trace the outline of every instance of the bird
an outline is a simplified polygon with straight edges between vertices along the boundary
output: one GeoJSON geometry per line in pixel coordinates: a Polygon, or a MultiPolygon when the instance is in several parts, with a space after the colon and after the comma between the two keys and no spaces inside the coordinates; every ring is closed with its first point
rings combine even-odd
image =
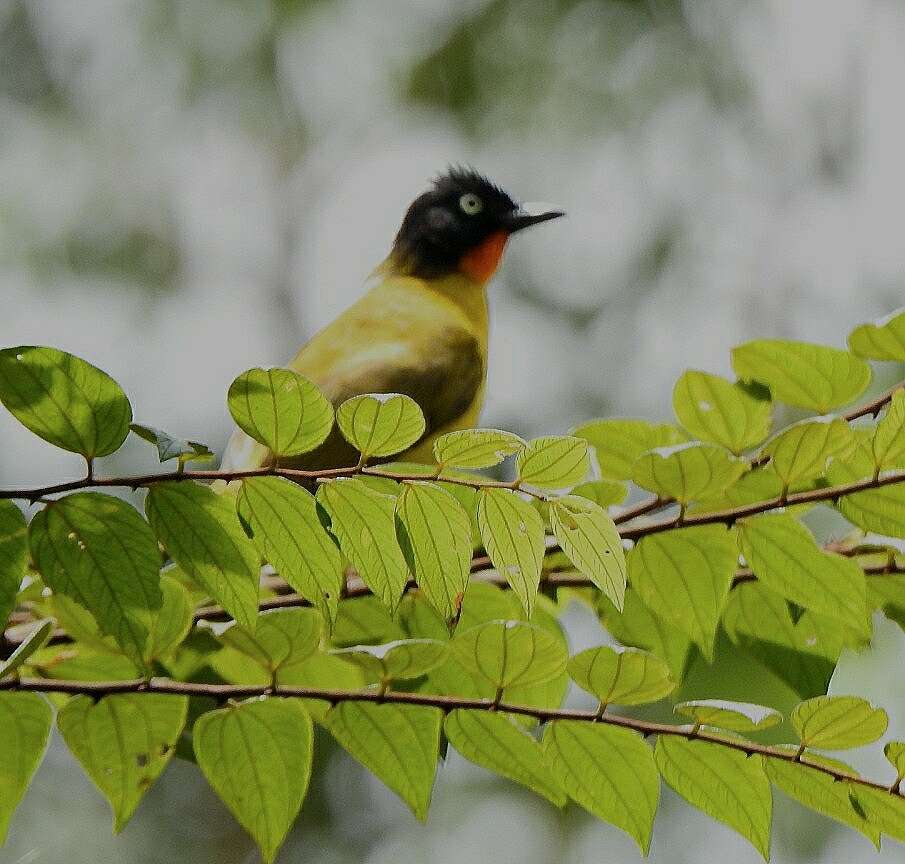
{"type": "MultiPolygon", "coordinates": [[[[472,168],[457,166],[443,172],[409,206],[387,257],[371,274],[372,285],[360,299],[303,345],[287,366],[317,385],[335,407],[356,395],[401,393],[413,398],[425,416],[425,431],[420,440],[396,460],[412,462],[432,462],[432,443],[440,434],[476,426],[482,406],[487,374],[488,340],[487,286],[499,266],[510,236],[527,228],[565,215],[562,210],[546,205],[518,204],[508,193],[472,168]]],[[[335,427],[326,440],[312,452],[279,461],[281,468],[320,470],[354,465],[358,454],[335,427]]],[[[229,440],[221,465],[222,470],[235,471],[272,467],[273,453],[237,428],[229,440]]]]}

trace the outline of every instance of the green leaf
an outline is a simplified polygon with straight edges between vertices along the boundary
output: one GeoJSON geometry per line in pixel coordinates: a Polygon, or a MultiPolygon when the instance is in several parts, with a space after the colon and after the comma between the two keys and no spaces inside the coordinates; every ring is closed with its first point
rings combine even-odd
{"type": "Polygon", "coordinates": [[[741,550],[750,567],[764,585],[806,608],[843,622],[865,637],[871,633],[864,572],[857,562],[843,556],[825,552],[817,546],[810,532],[786,512],[764,515],[738,523],[741,550]]]}
{"type": "Polygon", "coordinates": [[[732,590],[723,617],[723,625],[731,640],[746,650],[789,685],[799,696],[806,697],[825,693],[843,645],[843,637],[838,623],[805,611],[795,622],[790,614],[788,603],[778,594],[758,583],[745,583],[732,590]]]}
{"type": "Polygon", "coordinates": [[[518,455],[517,462],[518,477],[521,484],[549,490],[557,490],[570,487],[586,479],[590,466],[588,455],[588,443],[585,439],[571,436],[547,436],[532,440],[518,455]]]}
{"type": "Polygon", "coordinates": [[[798,704],[792,712],[790,720],[804,746],[822,749],[847,749],[872,743],[884,734],[888,725],[888,717],[883,709],[875,708],[866,700],[858,697],[818,696],[798,704]]]}
{"type": "Polygon", "coordinates": [[[785,488],[821,477],[826,473],[828,463],[835,459],[843,459],[853,452],[856,442],[853,433],[847,422],[843,419],[827,417],[822,421],[808,421],[796,424],[784,430],[772,439],[763,447],[762,452],[770,456],[772,468],[782,481],[785,488]]]}
{"type": "Polygon", "coordinates": [[[166,659],[176,650],[186,637],[191,629],[193,621],[193,605],[188,591],[177,579],[167,575],[161,575],[160,586],[162,597],[162,605],[152,618],[147,654],[150,659],[166,659]]]}
{"type": "Polygon", "coordinates": [[[9,656],[6,660],[0,660],[0,679],[11,675],[45,645],[53,631],[55,623],[53,619],[47,619],[39,622],[29,634],[9,656]]]}
{"type": "Polygon", "coordinates": [[[199,442],[177,438],[158,428],[132,422],[129,429],[140,438],[154,445],[157,450],[160,463],[176,458],[181,463],[200,460],[208,461],[216,457],[207,445],[199,442]]]}
{"type": "Polygon", "coordinates": [[[849,784],[851,788],[851,792],[865,814],[870,825],[881,832],[900,841],[905,843],[905,798],[882,790],[849,784]]]}
{"type": "Polygon", "coordinates": [[[525,613],[520,603],[511,591],[504,590],[492,584],[474,580],[470,585],[463,602],[457,630],[463,633],[475,626],[496,620],[519,620],[525,613]]]}
{"type": "Polygon", "coordinates": [[[650,610],[670,623],[698,644],[707,658],[712,659],[716,632],[736,569],[738,557],[734,535],[721,525],[706,525],[650,535],[641,539],[628,555],[628,565],[631,583],[650,610]]]}
{"type": "MultiPolygon", "coordinates": [[[[360,669],[332,654],[316,653],[296,663],[287,664],[280,668],[276,676],[278,685],[350,691],[365,689],[367,682],[360,669]]],[[[301,702],[312,717],[319,722],[323,723],[325,716],[331,708],[330,703],[324,700],[310,699],[300,699],[301,702]]]]}
{"type": "Polygon", "coordinates": [[[74,355],[49,347],[21,346],[0,351],[0,402],[26,427],[44,440],[60,448],[83,455],[87,460],[113,453],[121,446],[127,435],[132,417],[131,405],[121,387],[106,373],[74,355]]]}
{"type": "Polygon", "coordinates": [[[310,717],[296,700],[269,699],[246,702],[203,714],[193,726],[194,750],[199,766],[212,787],[259,846],[265,862],[272,862],[301,808],[310,780],[313,749],[313,731],[310,717]]]}
{"type": "Polygon", "coordinates": [[[609,480],[592,480],[575,486],[571,491],[571,495],[585,498],[604,508],[622,503],[626,499],[628,492],[626,485],[622,482],[609,480]]]}
{"type": "Polygon", "coordinates": [[[770,786],[759,755],[748,757],[745,753],[703,741],[691,741],[675,736],[660,736],[657,742],[655,752],[656,765],[667,784],[687,801],[715,819],[728,825],[748,840],[765,859],[769,861],[770,832],[772,813],[772,799],[770,786]]]}
{"type": "Polygon", "coordinates": [[[539,684],[549,681],[562,673],[566,668],[568,656],[561,643],[546,630],[527,622],[509,621],[491,621],[457,634],[450,644],[453,655],[466,669],[481,676],[498,689],[539,684]]]}
{"type": "Polygon", "coordinates": [[[895,769],[899,778],[905,777],[905,742],[899,741],[888,741],[884,747],[884,754],[895,769]]]}
{"type": "Polygon", "coordinates": [[[237,499],[237,509],[240,518],[250,531],[254,543],[259,552],[294,589],[315,605],[332,627],[336,620],[339,598],[343,583],[345,567],[340,551],[321,523],[315,497],[301,486],[279,477],[256,477],[243,480],[237,499]]]}
{"type": "Polygon", "coordinates": [[[325,716],[324,725],[342,747],[404,800],[419,820],[426,821],[438,758],[443,713],[439,708],[346,701],[338,704],[325,716]]]}
{"type": "Polygon", "coordinates": [[[0,692],[0,727],[3,731],[3,745],[0,749],[0,847],[5,842],[10,820],[14,811],[24,796],[33,775],[43,758],[52,724],[52,712],[47,702],[38,694],[22,692],[0,692]]]}
{"type": "Polygon", "coordinates": [[[749,734],[764,730],[780,724],[783,718],[780,713],[771,708],[754,704],[711,699],[681,702],[673,707],[676,714],[691,717],[695,724],[749,734]]]}
{"type": "Polygon", "coordinates": [[[632,480],[634,463],[644,453],[657,448],[675,445],[687,441],[687,436],[671,424],[652,424],[645,420],[625,419],[592,420],[576,428],[572,434],[588,441],[595,450],[600,471],[603,477],[614,480],[632,480]]]}
{"type": "Polygon", "coordinates": [[[455,749],[468,760],[516,782],[536,792],[558,807],[562,807],[567,801],[566,795],[551,777],[546,765],[542,748],[533,737],[507,715],[482,711],[473,711],[458,709],[447,715],[444,726],[446,736],[455,749]]]}
{"type": "Polygon", "coordinates": [[[905,390],[898,390],[894,395],[886,412],[877,425],[872,442],[872,450],[874,458],[874,464],[877,471],[883,471],[888,469],[905,467],[905,390]]]}
{"type": "Polygon", "coordinates": [[[676,415],[681,425],[697,438],[720,445],[737,454],[756,446],[770,433],[772,406],[769,400],[756,398],[746,388],[718,376],[690,369],[679,378],[673,391],[673,404],[676,415]]]}
{"type": "Polygon", "coordinates": [[[368,677],[369,681],[387,681],[413,679],[423,676],[447,660],[448,647],[446,642],[433,639],[410,639],[397,641],[377,646],[357,646],[331,652],[336,656],[359,667],[368,677]]]}
{"type": "Polygon", "coordinates": [[[18,592],[24,575],[28,557],[28,542],[26,522],[21,510],[10,500],[0,500],[0,631],[15,606],[18,592]]]}
{"type": "Polygon", "coordinates": [[[636,732],[612,726],[576,721],[557,720],[546,727],[543,739],[545,755],[556,779],[571,798],[595,816],[615,825],[633,837],[644,855],[648,853],[653,823],[659,799],[660,784],[651,749],[636,732]]]}
{"type": "Polygon", "coordinates": [[[582,497],[571,495],[550,501],[549,511],[552,530],[563,551],[576,568],[606,594],[619,610],[623,606],[626,581],[626,560],[620,536],[613,521],[602,507],[582,497]]]}
{"type": "Polygon", "coordinates": [[[799,763],[773,758],[764,758],[764,765],[770,781],[786,794],[815,811],[860,831],[879,847],[879,831],[868,822],[860,808],[855,806],[852,799],[852,787],[816,769],[799,763]]]}
{"type": "Polygon", "coordinates": [[[621,612],[602,594],[598,595],[598,612],[606,629],[622,644],[648,650],[666,662],[675,681],[683,680],[691,643],[683,633],[660,617],[653,614],[640,598],[637,591],[630,589],[625,594],[624,608],[621,612]]]}
{"type": "Polygon", "coordinates": [[[453,495],[432,483],[406,483],[396,502],[396,516],[404,529],[404,535],[409,545],[415,580],[429,600],[448,622],[456,615],[468,583],[472,552],[471,519],[453,495]]]}
{"type": "Polygon", "coordinates": [[[873,324],[864,324],[852,331],[848,338],[849,348],[858,356],[871,359],[905,362],[905,311],[899,310],[873,324]]]}
{"type": "Polygon", "coordinates": [[[492,429],[467,429],[447,433],[436,438],[433,447],[434,456],[440,468],[480,469],[497,465],[506,458],[519,452],[526,446],[526,442],[514,433],[492,429]]]}
{"type": "Polygon", "coordinates": [[[481,489],[478,498],[477,519],[483,543],[493,565],[506,579],[520,600],[529,618],[534,607],[545,551],[544,528],[543,522],[537,510],[513,492],[502,489],[481,489]]]}
{"type": "Polygon", "coordinates": [[[396,538],[395,515],[396,498],[371,490],[358,478],[336,480],[321,484],[316,497],[331,518],[331,532],[336,536],[342,552],[355,568],[366,585],[372,589],[390,611],[394,613],[409,577],[408,567],[396,538]]]}
{"type": "Polygon", "coordinates": [[[732,368],[741,379],[756,381],[769,387],[774,399],[823,414],[850,403],[864,392],[871,380],[871,370],[868,364],[847,351],[808,343],[777,340],[761,340],[747,343],[732,349],[732,368]]]}
{"type": "Polygon", "coordinates": [[[345,439],[362,454],[363,459],[390,456],[408,449],[423,436],[426,426],[424,416],[418,404],[407,395],[392,394],[371,394],[356,396],[346,401],[337,410],[335,418],[345,439]]]}
{"type": "Polygon", "coordinates": [[[233,418],[241,429],[252,438],[270,449],[276,458],[296,456],[314,450],[326,439],[332,429],[334,416],[332,405],[313,383],[292,370],[279,368],[264,369],[254,368],[243,373],[233,381],[228,392],[228,407],[233,418]]]}
{"type": "Polygon", "coordinates": [[[114,815],[114,833],[121,831],[133,814],[141,799],[170,761],[177,741],[185,725],[188,701],[185,697],[157,694],[136,694],[110,695],[96,702],[87,696],[78,696],[66,702],[57,717],[58,728],[66,743],[91,779],[109,801],[114,815]]]}
{"type": "Polygon", "coordinates": [[[296,608],[269,610],[258,615],[254,632],[235,624],[223,631],[219,637],[220,642],[229,650],[238,652],[249,658],[267,673],[267,680],[274,682],[277,674],[283,666],[300,662],[318,650],[322,633],[322,618],[314,609],[296,608]]]}
{"type": "Polygon", "coordinates": [[[111,496],[95,492],[81,492],[63,498],[48,505],[34,517],[29,531],[32,555],[47,585],[54,591],[73,598],[91,612],[103,632],[112,635],[131,659],[141,662],[147,658],[148,635],[153,611],[160,608],[162,601],[159,585],[159,553],[152,530],[131,505],[111,496]]]}
{"type": "Polygon", "coordinates": [[[655,493],[662,498],[672,498],[683,504],[701,497],[716,495],[733,485],[749,468],[748,463],[733,457],[724,449],[713,445],[690,443],[658,451],[652,451],[639,457],[635,463],[632,479],[636,484],[655,493]]]}
{"type": "Polygon", "coordinates": [[[157,537],[172,557],[187,575],[204,588],[244,627],[253,630],[257,611],[259,572],[259,557],[240,525],[230,496],[216,494],[208,487],[194,482],[175,481],[153,484],[145,502],[146,514],[157,537]]]}
{"type": "Polygon", "coordinates": [[[603,707],[612,703],[629,706],[658,701],[673,691],[676,685],[670,676],[669,668],[665,662],[651,653],[633,648],[616,648],[601,646],[583,651],[569,659],[567,670],[570,677],[583,689],[597,697],[603,707]]]}

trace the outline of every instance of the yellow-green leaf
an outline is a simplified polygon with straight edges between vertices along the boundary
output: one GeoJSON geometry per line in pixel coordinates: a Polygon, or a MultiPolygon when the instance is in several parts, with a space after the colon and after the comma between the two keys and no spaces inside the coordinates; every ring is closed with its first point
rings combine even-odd
{"type": "Polygon", "coordinates": [[[401,394],[369,394],[354,397],[341,404],[336,413],[337,424],[346,440],[361,453],[363,458],[389,456],[406,450],[421,438],[425,430],[425,419],[420,407],[412,398],[401,394]]]}
{"type": "Polygon", "coordinates": [[[545,762],[542,747],[525,729],[507,715],[482,711],[473,711],[458,709],[447,715],[444,725],[446,736],[457,751],[470,761],[518,783],[536,792],[558,807],[562,807],[568,798],[551,776],[545,762]]]}
{"type": "Polygon", "coordinates": [[[186,722],[188,700],[184,697],[151,693],[110,695],[96,702],[87,696],[77,696],[66,703],[57,716],[58,728],[71,752],[75,755],[88,775],[110,803],[114,817],[114,833],[121,831],[133,814],[142,798],[172,758],[175,746],[186,722]]]}
{"type": "Polygon", "coordinates": [[[575,486],[571,491],[572,495],[586,498],[604,508],[614,505],[620,504],[626,499],[628,492],[627,486],[620,481],[606,480],[592,480],[575,486]]]}
{"type": "Polygon", "coordinates": [[[859,356],[871,359],[905,362],[905,311],[898,310],[873,324],[864,324],[854,329],[848,337],[848,343],[851,350],[859,356]]]}
{"type": "Polygon", "coordinates": [[[654,819],[658,805],[660,784],[651,749],[637,733],[617,727],[576,721],[556,720],[547,726],[543,739],[545,755],[556,779],[571,798],[595,816],[615,825],[634,838],[644,856],[648,852],[654,819]]]}
{"type": "Polygon", "coordinates": [[[334,416],[332,405],[313,383],[292,370],[279,368],[264,369],[254,368],[243,373],[234,380],[228,391],[228,407],[233,418],[242,430],[252,438],[270,449],[276,458],[296,456],[313,450],[324,441],[332,429],[334,416]]]}
{"type": "Polygon", "coordinates": [[[193,727],[194,750],[199,766],[213,788],[258,845],[265,862],[272,862],[300,810],[310,780],[313,746],[313,730],[310,718],[298,701],[270,698],[260,701],[250,701],[202,714],[193,727]]]}
{"type": "Polygon", "coordinates": [[[345,569],[340,551],[321,523],[314,496],[300,485],[279,477],[254,477],[243,480],[237,499],[238,514],[247,527],[258,551],[293,588],[315,605],[331,626],[335,622],[345,569]]]}
{"type": "Polygon", "coordinates": [[[771,401],[757,398],[746,389],[719,376],[695,370],[689,370],[680,377],[673,390],[673,404],[676,415],[681,425],[697,438],[720,445],[737,454],[756,446],[769,434],[772,410],[771,401]]]}
{"type": "Polygon", "coordinates": [[[590,465],[588,457],[588,443],[585,439],[571,436],[547,436],[534,439],[518,454],[517,467],[519,482],[526,485],[549,490],[556,490],[570,487],[584,480],[587,476],[590,465]]]}
{"type": "Polygon", "coordinates": [[[657,742],[655,752],[656,765],[667,784],[687,801],[712,817],[728,825],[748,840],[758,850],[765,860],[769,860],[770,833],[772,814],[772,797],[769,783],[759,756],[753,756],[708,742],[689,740],[674,736],[661,736],[657,742]]]}
{"type": "Polygon", "coordinates": [[[734,458],[727,450],[713,445],[691,443],[642,454],[635,463],[631,478],[636,484],[655,493],[662,498],[673,498],[683,504],[705,496],[717,495],[735,483],[749,468],[748,462],[734,458]]]}
{"type": "Polygon", "coordinates": [[[905,798],[887,791],[848,783],[851,793],[860,806],[872,828],[901,842],[905,842],[905,798]]]}
{"type": "Polygon", "coordinates": [[[359,667],[371,682],[414,679],[423,676],[447,660],[448,646],[446,642],[434,639],[407,639],[374,646],[362,645],[336,650],[331,654],[359,667]]]}
{"type": "Polygon", "coordinates": [[[498,464],[508,457],[517,454],[526,446],[526,442],[514,433],[492,429],[467,429],[455,431],[439,436],[435,441],[433,447],[434,457],[441,468],[477,469],[491,467],[498,464]]]}
{"type": "Polygon", "coordinates": [[[330,516],[332,533],[336,536],[343,554],[353,565],[362,579],[391,611],[395,610],[409,577],[409,570],[397,540],[395,522],[395,497],[371,490],[363,481],[356,478],[335,480],[321,485],[317,494],[318,500],[330,516]]]}
{"type": "Polygon", "coordinates": [[[905,742],[899,741],[888,741],[884,747],[884,754],[896,771],[897,777],[901,778],[905,776],[905,742]]]}
{"type": "Polygon", "coordinates": [[[808,421],[796,424],[784,430],[772,439],[763,447],[762,452],[770,456],[772,468],[782,481],[785,488],[821,477],[826,473],[828,463],[835,459],[844,459],[854,450],[856,443],[853,433],[847,422],[840,418],[827,417],[822,421],[808,421]]]}
{"type": "Polygon", "coordinates": [[[695,724],[729,730],[745,734],[749,734],[767,729],[782,723],[782,715],[771,708],[754,704],[712,699],[703,699],[678,703],[674,708],[675,713],[692,718],[695,724]]]}
{"type": "Polygon", "coordinates": [[[101,370],[74,355],[49,347],[20,346],[0,351],[0,402],[28,429],[53,445],[81,455],[88,459],[108,455],[119,449],[128,434],[132,415],[131,405],[119,384],[101,370]]]}
{"type": "Polygon", "coordinates": [[[898,390],[894,395],[884,415],[879,422],[873,435],[872,446],[875,469],[880,472],[888,469],[905,467],[905,390],[898,390]]]}
{"type": "Polygon", "coordinates": [[[154,484],[149,491],[145,504],[146,514],[157,537],[183,571],[216,599],[233,618],[246,628],[253,630],[256,618],[260,567],[258,555],[239,523],[231,496],[215,494],[209,487],[194,482],[173,481],[154,484]]]}
{"type": "Polygon", "coordinates": [[[340,745],[405,801],[419,820],[426,821],[439,753],[439,742],[443,713],[439,708],[346,701],[335,706],[324,718],[324,725],[340,745]]]}
{"type": "Polygon", "coordinates": [[[732,349],[732,368],[741,379],[756,381],[769,387],[773,398],[821,414],[850,403],[863,393],[871,380],[871,368],[866,362],[847,351],[808,343],[777,340],[761,340],[747,343],[732,349]]]}
{"type": "Polygon", "coordinates": [[[658,701],[673,691],[676,686],[670,675],[669,668],[665,662],[649,652],[633,648],[615,648],[607,646],[601,646],[583,651],[569,659],[567,670],[570,677],[581,687],[596,697],[604,707],[612,703],[629,706],[658,701]]]}
{"type": "Polygon", "coordinates": [[[847,749],[872,743],[883,735],[888,725],[888,716],[882,708],[875,708],[866,700],[858,697],[818,696],[798,704],[789,718],[803,745],[820,749],[847,749]]]}
{"type": "Polygon", "coordinates": [[[576,428],[572,434],[588,441],[595,451],[599,468],[602,476],[614,480],[632,480],[634,463],[644,453],[657,448],[672,446],[686,441],[687,437],[682,431],[669,424],[653,424],[645,420],[627,419],[592,420],[576,428]]]}
{"type": "Polygon", "coordinates": [[[529,618],[534,607],[545,550],[544,529],[543,522],[537,510],[512,491],[501,489],[481,489],[478,498],[477,519],[483,543],[494,566],[506,579],[520,600],[529,618]]]}
{"type": "Polygon", "coordinates": [[[570,495],[550,501],[549,511],[551,527],[563,551],[576,568],[606,594],[620,610],[623,606],[626,581],[626,562],[621,539],[614,523],[603,508],[593,502],[578,496],[570,495]]]}
{"type": "Polygon", "coordinates": [[[11,500],[0,500],[0,627],[6,622],[15,605],[17,596],[25,571],[28,555],[28,539],[26,522],[21,510],[11,500]]]}

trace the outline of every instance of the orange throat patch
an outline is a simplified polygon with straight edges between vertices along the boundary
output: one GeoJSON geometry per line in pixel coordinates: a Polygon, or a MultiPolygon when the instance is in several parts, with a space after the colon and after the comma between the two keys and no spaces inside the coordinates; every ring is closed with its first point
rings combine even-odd
{"type": "Polygon", "coordinates": [[[462,257],[459,263],[459,271],[479,283],[485,283],[494,275],[500,263],[509,235],[507,231],[500,231],[492,234],[482,243],[469,251],[462,257]]]}

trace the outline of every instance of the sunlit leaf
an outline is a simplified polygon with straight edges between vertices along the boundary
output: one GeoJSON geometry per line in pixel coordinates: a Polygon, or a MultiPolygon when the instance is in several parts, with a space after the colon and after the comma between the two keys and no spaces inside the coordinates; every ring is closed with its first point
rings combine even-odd
{"type": "Polygon", "coordinates": [[[883,790],[850,784],[850,792],[860,806],[872,828],[905,843],[905,799],[900,795],[895,795],[883,790]]]}
{"type": "Polygon", "coordinates": [[[185,439],[177,438],[162,430],[148,425],[132,423],[129,428],[140,438],[154,445],[157,450],[160,463],[173,459],[177,459],[182,463],[199,460],[206,461],[213,459],[215,455],[208,446],[202,443],[185,439]]]}
{"type": "Polygon", "coordinates": [[[905,777],[905,742],[899,741],[888,741],[884,747],[884,754],[895,769],[898,777],[905,777]]]}
{"type": "Polygon", "coordinates": [[[361,668],[371,681],[385,681],[414,679],[422,676],[434,669],[446,660],[448,655],[448,646],[446,642],[432,639],[408,639],[375,646],[358,646],[334,651],[334,655],[361,668]]]}
{"type": "Polygon", "coordinates": [[[673,405],[678,420],[691,434],[704,441],[710,441],[738,454],[759,444],[769,433],[772,409],[771,401],[757,398],[739,384],[730,382],[719,376],[695,370],[688,370],[678,380],[673,391],[673,405]]]}
{"type": "Polygon", "coordinates": [[[476,469],[491,467],[498,464],[508,457],[520,452],[526,445],[525,441],[514,433],[493,429],[468,429],[450,432],[440,436],[434,441],[433,450],[434,456],[441,469],[451,468],[476,469]]]}
{"type": "Polygon", "coordinates": [[[620,504],[626,499],[628,492],[626,485],[622,482],[610,480],[592,480],[575,486],[571,491],[572,495],[585,498],[604,508],[620,504]]]}
{"type": "Polygon", "coordinates": [[[406,483],[396,502],[396,516],[404,529],[405,537],[408,543],[416,582],[446,621],[452,619],[457,612],[468,583],[472,550],[472,531],[470,517],[452,494],[432,483],[406,483]]]}
{"type": "Polygon", "coordinates": [[[172,557],[192,580],[204,587],[242,626],[253,629],[257,610],[259,571],[258,554],[241,528],[230,496],[215,494],[209,487],[193,482],[154,483],[149,492],[145,505],[146,514],[157,537],[172,557]]]}
{"type": "Polygon", "coordinates": [[[314,605],[331,625],[335,622],[344,575],[344,562],[338,548],[321,523],[314,496],[300,485],[278,477],[257,477],[244,479],[238,493],[237,504],[238,514],[250,532],[254,543],[259,552],[291,586],[314,605]]]}
{"type": "Polygon", "coordinates": [[[600,471],[603,477],[614,480],[632,480],[634,463],[643,453],[658,448],[676,445],[686,441],[687,437],[682,431],[669,424],[653,424],[645,420],[625,419],[592,420],[576,428],[572,434],[588,441],[595,450],[600,471]]]}
{"type": "Polygon", "coordinates": [[[871,370],[869,364],[847,351],[808,343],[777,340],[761,340],[747,343],[732,349],[732,368],[741,379],[756,381],[769,387],[774,399],[823,414],[849,403],[862,394],[870,382],[871,370]]]}
{"type": "Polygon", "coordinates": [[[669,668],[665,662],[649,652],[632,648],[616,648],[601,646],[583,651],[569,659],[567,670],[570,677],[581,687],[596,697],[604,707],[612,703],[629,706],[658,701],[673,691],[676,685],[670,676],[669,668]]]}
{"type": "Polygon", "coordinates": [[[440,709],[409,705],[380,704],[346,701],[335,706],[324,718],[324,724],[340,745],[405,801],[419,820],[426,821],[439,753],[439,742],[443,713],[440,709]]]}
{"type": "Polygon", "coordinates": [[[331,518],[331,531],[336,536],[343,554],[353,565],[362,579],[391,611],[395,611],[403,590],[409,579],[409,570],[396,538],[395,515],[395,497],[371,490],[358,478],[333,480],[320,486],[316,497],[331,518]]]}
{"type": "Polygon", "coordinates": [[[153,659],[165,659],[181,644],[190,631],[193,621],[193,605],[188,591],[176,578],[163,574],[160,579],[162,602],[160,609],[155,612],[151,621],[147,655],[153,659]]]}
{"type": "Polygon", "coordinates": [[[421,409],[413,399],[401,394],[369,394],[353,397],[340,405],[336,413],[337,424],[346,440],[361,453],[363,458],[390,456],[406,450],[421,438],[425,430],[425,420],[421,409]]]}
{"type": "Polygon", "coordinates": [[[675,713],[692,718],[695,724],[749,734],[773,727],[782,722],[782,715],[771,708],[754,704],[711,699],[684,701],[674,707],[675,713]]]}
{"type": "Polygon", "coordinates": [[[268,699],[261,701],[250,701],[202,714],[193,727],[194,750],[199,766],[213,788],[258,845],[266,863],[272,862],[300,810],[310,780],[313,746],[313,731],[310,717],[296,700],[268,699]]]}
{"type": "Polygon", "coordinates": [[[782,481],[787,490],[791,485],[824,476],[830,460],[843,459],[851,453],[856,443],[851,428],[842,418],[825,418],[825,422],[819,421],[808,421],[796,424],[784,430],[772,439],[762,448],[762,452],[770,456],[772,468],[782,481]]]}
{"type": "Polygon", "coordinates": [[[905,467],[905,390],[898,390],[894,395],[886,412],[877,425],[872,442],[872,448],[876,470],[883,471],[888,469],[905,467]]]}
{"type": "Polygon", "coordinates": [[[847,749],[871,743],[883,735],[888,725],[888,717],[883,709],[875,708],[866,700],[858,697],[818,696],[798,704],[790,715],[790,720],[803,745],[820,749],[847,749]]]}
{"type": "Polygon", "coordinates": [[[481,676],[498,689],[544,683],[565,671],[568,657],[561,643],[544,629],[526,622],[508,621],[491,621],[456,634],[450,645],[453,655],[468,670],[481,676]]]}
{"type": "Polygon", "coordinates": [[[628,556],[629,579],[650,610],[679,629],[700,646],[706,657],[712,657],[716,632],[737,565],[738,557],[734,535],[720,525],[707,525],[654,534],[641,539],[628,556]]]}
{"type": "Polygon", "coordinates": [[[0,749],[0,847],[5,841],[10,820],[14,811],[24,796],[33,775],[43,758],[52,724],[52,712],[47,702],[38,694],[22,692],[0,692],[0,727],[3,731],[3,745],[0,749]]]}
{"type": "Polygon", "coordinates": [[[114,814],[114,832],[118,833],[131,818],[141,799],[170,761],[177,740],[185,725],[188,701],[185,697],[157,694],[120,694],[108,696],[96,702],[87,696],[77,696],[66,703],[57,715],[57,726],[67,745],[91,779],[109,801],[114,814]]]}
{"type": "Polygon", "coordinates": [[[566,795],[550,775],[544,759],[543,749],[533,737],[507,715],[482,711],[471,711],[458,709],[447,715],[444,725],[446,736],[457,751],[470,761],[518,783],[538,793],[556,806],[561,807],[566,803],[566,795]]]}
{"type": "Polygon", "coordinates": [[[74,355],[49,347],[20,346],[0,351],[0,402],[28,429],[53,445],[81,455],[88,459],[108,455],[119,449],[128,434],[132,415],[131,405],[119,384],[101,370],[74,355]]]}
{"type": "Polygon", "coordinates": [[[334,416],[332,405],[313,383],[292,370],[277,368],[266,369],[254,368],[243,373],[233,381],[228,392],[228,407],[233,418],[242,430],[252,438],[270,449],[276,458],[296,456],[313,450],[324,441],[332,429],[334,416]]]}
{"type": "Polygon", "coordinates": [[[825,552],[817,546],[809,530],[787,513],[776,513],[741,521],[738,527],[741,551],[753,571],[766,586],[806,608],[843,622],[866,637],[871,633],[864,572],[857,562],[843,556],[825,552]]]}
{"type": "Polygon", "coordinates": [[[848,338],[848,343],[851,350],[859,356],[871,359],[905,362],[905,311],[899,310],[872,324],[865,324],[853,329],[848,338]]]}
{"type": "Polygon", "coordinates": [[[542,489],[555,490],[568,488],[586,479],[590,466],[588,456],[588,443],[585,439],[571,436],[547,436],[532,440],[517,456],[517,470],[520,483],[542,489]]]}
{"type": "Polygon", "coordinates": [[[712,445],[692,443],[658,451],[652,451],[639,457],[635,463],[631,479],[638,485],[655,493],[663,498],[673,498],[682,503],[686,503],[706,495],[717,494],[735,483],[748,469],[748,463],[734,457],[725,449],[712,445]]]}
{"type": "Polygon", "coordinates": [[[32,555],[47,585],[57,592],[73,598],[92,613],[104,633],[110,634],[130,657],[139,662],[145,658],[152,613],[163,603],[158,582],[160,557],[154,535],[147,523],[131,505],[117,498],[96,492],[81,492],[63,498],[47,505],[31,522],[30,541],[32,555]]]}
{"type": "Polygon", "coordinates": [[[15,606],[18,591],[24,575],[28,556],[28,539],[26,522],[21,510],[9,500],[0,500],[0,630],[15,606]]]}
{"type": "Polygon", "coordinates": [[[649,848],[653,822],[659,799],[659,778],[651,749],[636,732],[612,726],[575,721],[558,720],[548,724],[543,737],[545,755],[556,779],[571,798],[594,815],[617,826],[632,836],[645,856],[649,848]]]}
{"type": "Polygon", "coordinates": [[[543,522],[537,510],[513,492],[501,489],[484,489],[479,492],[477,518],[484,546],[494,566],[506,579],[520,600],[529,617],[533,609],[541,573],[545,547],[543,522]]]}
{"type": "Polygon", "coordinates": [[[769,783],[759,756],[752,756],[708,742],[688,740],[675,736],[659,736],[655,751],[656,765],[667,784],[687,801],[712,817],[728,825],[751,842],[765,859],[769,860],[770,832],[772,813],[772,797],[769,783]]]}

